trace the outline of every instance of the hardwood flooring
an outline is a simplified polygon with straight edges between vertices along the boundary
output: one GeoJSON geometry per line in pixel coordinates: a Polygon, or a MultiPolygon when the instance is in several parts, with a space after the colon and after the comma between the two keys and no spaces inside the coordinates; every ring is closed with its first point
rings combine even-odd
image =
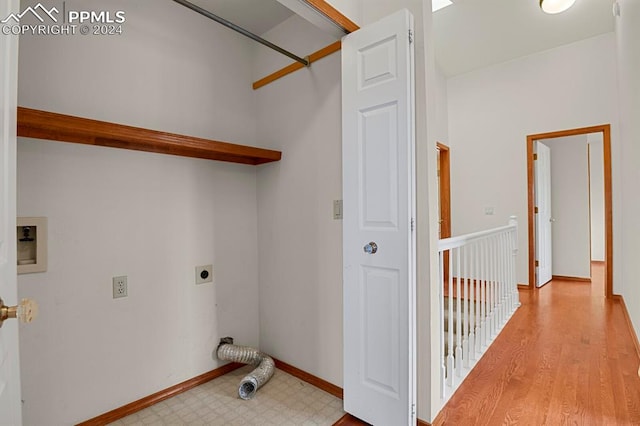
{"type": "Polygon", "coordinates": [[[433,424],[441,425],[640,425],[640,379],[638,375],[638,356],[619,301],[604,299],[604,268],[594,264],[592,283],[555,280],[538,290],[520,292],[522,305],[485,355],[441,412],[433,424]]]}

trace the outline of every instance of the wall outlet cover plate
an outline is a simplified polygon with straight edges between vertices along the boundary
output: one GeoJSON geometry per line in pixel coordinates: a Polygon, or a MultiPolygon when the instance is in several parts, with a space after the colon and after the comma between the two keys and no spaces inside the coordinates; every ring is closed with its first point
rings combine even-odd
{"type": "Polygon", "coordinates": [[[113,291],[113,299],[119,298],[128,297],[128,289],[127,276],[119,276],[117,277],[113,277],[112,281],[113,291]]]}

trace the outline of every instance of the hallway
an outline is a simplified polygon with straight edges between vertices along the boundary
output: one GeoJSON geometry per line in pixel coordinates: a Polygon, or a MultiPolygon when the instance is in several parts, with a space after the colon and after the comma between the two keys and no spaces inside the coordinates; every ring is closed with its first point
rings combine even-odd
{"type": "Polygon", "coordinates": [[[436,425],[640,425],[640,379],[638,375],[639,359],[619,300],[604,300],[604,266],[593,264],[592,269],[592,283],[555,280],[537,291],[520,291],[521,306],[495,342],[435,420],[436,425]]]}

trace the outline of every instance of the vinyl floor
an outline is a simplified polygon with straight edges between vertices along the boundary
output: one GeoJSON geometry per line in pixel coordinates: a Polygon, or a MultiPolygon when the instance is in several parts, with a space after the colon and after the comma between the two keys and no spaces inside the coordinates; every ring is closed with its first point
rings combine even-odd
{"type": "Polygon", "coordinates": [[[237,425],[274,426],[331,426],[344,415],[342,400],[327,393],[280,370],[276,370],[273,377],[259,390],[253,399],[246,401],[239,398],[237,392],[240,381],[253,367],[246,366],[218,378],[111,424],[118,426],[164,425],[177,426],[183,425],[196,426],[233,426],[237,425]]]}

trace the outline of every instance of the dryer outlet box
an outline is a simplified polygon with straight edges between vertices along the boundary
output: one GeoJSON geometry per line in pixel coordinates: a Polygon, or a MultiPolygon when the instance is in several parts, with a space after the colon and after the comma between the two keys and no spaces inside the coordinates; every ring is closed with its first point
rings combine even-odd
{"type": "Polygon", "coordinates": [[[213,281],[213,269],[212,265],[205,265],[201,266],[196,266],[196,278],[195,282],[199,285],[199,284],[212,283],[213,281]]]}

